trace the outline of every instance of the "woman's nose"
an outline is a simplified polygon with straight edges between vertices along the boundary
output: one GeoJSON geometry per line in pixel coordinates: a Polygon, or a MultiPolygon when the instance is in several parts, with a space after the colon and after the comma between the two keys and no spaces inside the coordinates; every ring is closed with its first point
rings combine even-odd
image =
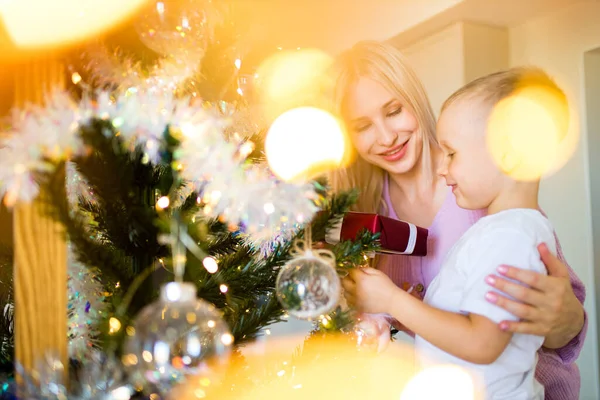
{"type": "Polygon", "coordinates": [[[381,123],[377,125],[379,135],[378,136],[378,141],[382,146],[387,147],[391,147],[396,141],[398,135],[393,128],[384,123],[381,123]]]}

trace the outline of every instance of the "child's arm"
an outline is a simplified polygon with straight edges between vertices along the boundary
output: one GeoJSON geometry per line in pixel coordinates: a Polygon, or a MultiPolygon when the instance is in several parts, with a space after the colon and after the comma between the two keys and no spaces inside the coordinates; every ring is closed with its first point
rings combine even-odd
{"type": "Polygon", "coordinates": [[[500,330],[497,325],[500,321],[517,319],[513,315],[486,301],[485,297],[490,288],[484,281],[487,276],[494,273],[500,265],[511,265],[521,268],[546,273],[545,268],[539,257],[533,237],[511,229],[498,229],[487,233],[473,242],[459,255],[458,268],[462,273],[461,278],[462,291],[460,301],[461,314],[445,311],[420,302],[400,290],[393,290],[389,295],[388,312],[405,326],[435,346],[448,353],[467,361],[479,364],[488,364],[495,361],[502,353],[513,336],[500,330]]]}
{"type": "Polygon", "coordinates": [[[502,353],[510,341],[512,334],[500,331],[496,323],[485,317],[475,314],[463,315],[441,310],[430,306],[400,290],[396,290],[392,298],[390,310],[390,314],[397,319],[409,329],[442,350],[466,361],[478,364],[489,364],[495,361],[502,353]]]}

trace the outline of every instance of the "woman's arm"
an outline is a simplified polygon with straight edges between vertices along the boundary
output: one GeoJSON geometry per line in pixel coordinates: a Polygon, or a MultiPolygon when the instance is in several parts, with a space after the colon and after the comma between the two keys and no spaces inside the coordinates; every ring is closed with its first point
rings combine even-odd
{"type": "Polygon", "coordinates": [[[551,254],[545,245],[539,245],[540,256],[547,268],[549,276],[508,266],[502,266],[498,272],[503,277],[491,276],[485,280],[495,288],[514,298],[513,300],[503,296],[488,296],[488,300],[519,317],[521,321],[502,321],[499,326],[503,330],[514,333],[537,334],[545,337],[544,347],[555,349],[557,353],[565,363],[572,363],[578,358],[587,332],[587,319],[582,305],[585,299],[585,288],[583,284],[566,262],[557,239],[557,257],[551,254]]]}

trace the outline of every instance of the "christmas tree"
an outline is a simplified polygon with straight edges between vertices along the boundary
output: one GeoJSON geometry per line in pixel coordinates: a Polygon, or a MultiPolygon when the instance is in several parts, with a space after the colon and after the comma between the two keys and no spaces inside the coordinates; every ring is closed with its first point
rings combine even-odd
{"type": "MultiPolygon", "coordinates": [[[[277,179],[263,161],[261,123],[248,123],[248,102],[240,92],[239,66],[227,50],[239,34],[228,25],[227,9],[201,9],[205,27],[195,39],[204,41],[200,52],[192,51],[189,42],[172,42],[172,32],[158,32],[171,40],[148,36],[148,30],[160,31],[151,17],[145,15],[141,26],[125,28],[107,39],[104,45],[87,51],[83,63],[72,62],[69,77],[74,85],[68,93],[51,93],[46,108],[34,108],[16,116],[10,131],[0,146],[0,193],[7,205],[35,198],[40,188],[51,195],[47,211],[65,226],[69,242],[69,332],[70,358],[83,365],[98,352],[120,360],[128,357],[126,342],[140,333],[131,329],[142,311],[158,301],[165,284],[174,281],[191,283],[202,305],[225,323],[234,345],[233,359],[241,360],[235,349],[255,339],[267,325],[284,320],[287,312],[302,310],[304,317],[316,319],[315,333],[339,330],[351,323],[351,316],[335,306],[339,297],[339,278],[322,278],[329,269],[340,272],[364,263],[366,255],[377,248],[377,235],[365,231],[353,241],[344,241],[332,247],[327,258],[309,257],[318,276],[309,278],[310,285],[299,292],[297,276],[287,282],[277,282],[282,269],[290,260],[304,256],[293,251],[300,239],[307,243],[320,242],[356,201],[356,191],[331,195],[324,180],[290,183],[277,179]],[[153,44],[154,53],[134,39],[153,44]]],[[[0,260],[0,298],[3,314],[0,323],[0,355],[4,371],[13,369],[11,279],[12,255],[9,249],[2,249],[0,260]]],[[[141,379],[145,389],[167,392],[175,381],[141,379]]],[[[244,387],[239,371],[222,385],[244,387]]],[[[200,10],[184,10],[192,17],[200,10]]],[[[186,370],[184,357],[182,363],[176,370],[186,370]]]]}

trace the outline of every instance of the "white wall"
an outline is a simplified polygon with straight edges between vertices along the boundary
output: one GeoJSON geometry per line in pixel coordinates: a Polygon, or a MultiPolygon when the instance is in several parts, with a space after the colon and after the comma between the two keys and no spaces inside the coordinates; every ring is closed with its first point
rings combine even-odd
{"type": "MultiPolygon", "coordinates": [[[[439,31],[409,45],[399,46],[424,85],[435,113],[438,114],[442,104],[454,91],[466,83],[478,77],[508,66],[509,54],[508,30],[505,28],[469,22],[456,22],[439,31]]],[[[395,44],[392,38],[389,43],[395,44]]]]}
{"type": "MultiPolygon", "coordinates": [[[[595,280],[595,289],[597,294],[600,287],[600,157],[598,157],[600,151],[600,47],[595,49],[584,54],[584,63],[586,108],[587,148],[589,171],[590,191],[592,222],[592,229],[594,256],[593,260],[595,280]]],[[[595,301],[596,311],[600,310],[600,296],[596,295],[595,301]]],[[[600,329],[600,319],[596,315],[596,327],[600,329]]],[[[593,299],[588,300],[591,304],[593,299]]]]}
{"type": "Polygon", "coordinates": [[[463,33],[464,59],[464,82],[466,83],[485,75],[508,67],[509,59],[509,37],[507,28],[483,24],[468,22],[462,24],[463,33]]]}
{"type": "Polygon", "coordinates": [[[434,111],[437,115],[444,100],[458,88],[464,84],[464,48],[462,23],[455,23],[440,31],[401,49],[404,55],[408,58],[409,62],[421,80],[428,95],[434,111]]]}
{"type": "Polygon", "coordinates": [[[580,2],[544,16],[533,19],[522,25],[510,29],[510,65],[535,64],[547,70],[567,92],[574,112],[573,132],[579,133],[580,142],[567,164],[554,175],[544,180],[541,187],[541,203],[553,222],[563,247],[564,252],[570,264],[586,285],[588,298],[585,305],[590,319],[588,335],[584,348],[578,363],[582,377],[582,399],[598,399],[598,352],[594,279],[589,174],[589,165],[587,157],[588,135],[599,135],[600,132],[587,132],[585,118],[586,114],[583,66],[584,52],[600,46],[600,2],[580,2]]]}

